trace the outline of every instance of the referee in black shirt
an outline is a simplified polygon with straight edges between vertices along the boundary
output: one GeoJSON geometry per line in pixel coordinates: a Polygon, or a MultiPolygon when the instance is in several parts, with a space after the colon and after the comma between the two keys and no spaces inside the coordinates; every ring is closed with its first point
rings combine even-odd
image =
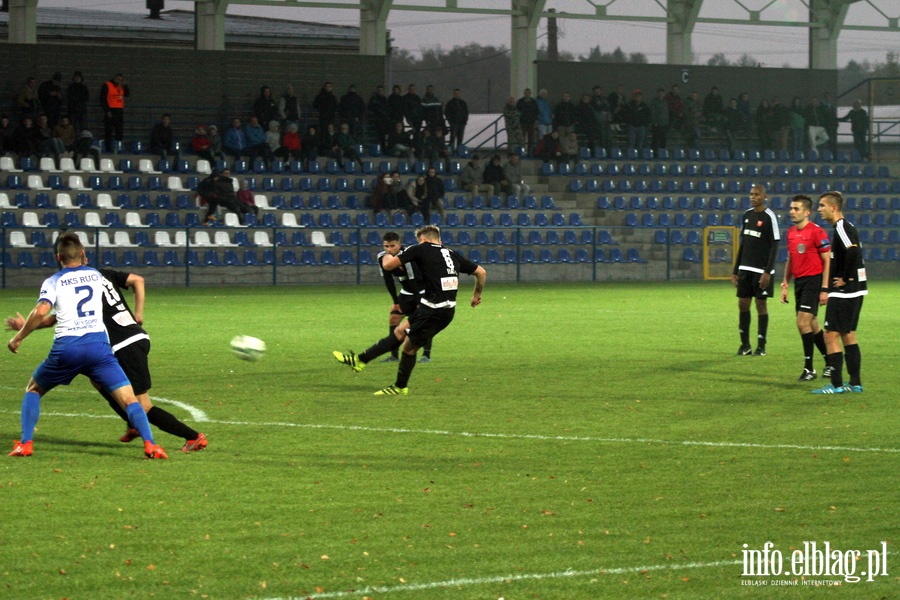
{"type": "Polygon", "coordinates": [[[766,206],[767,193],[764,186],[757,184],[751,188],[750,197],[751,209],[744,213],[740,227],[740,247],[736,258],[731,280],[737,291],[739,302],[739,328],[741,344],[737,354],[741,356],[749,355],[766,356],[766,337],[768,325],[767,299],[773,296],[774,290],[773,274],[780,234],[776,214],[766,206]],[[751,320],[750,308],[751,298],[755,298],[758,318],[757,350],[753,352],[749,339],[751,320]]]}
{"type": "Polygon", "coordinates": [[[403,265],[413,265],[415,272],[419,274],[422,293],[417,310],[408,318],[407,327],[399,326],[395,328],[394,333],[380,340],[361,354],[333,352],[334,358],[358,372],[369,362],[392,349],[403,345],[395,383],[376,392],[375,396],[407,395],[409,378],[415,366],[417,351],[451,323],[454,317],[459,273],[475,276],[475,287],[470,303],[472,307],[479,305],[486,278],[486,270],[452,250],[441,245],[440,229],[432,225],[426,225],[416,231],[417,245],[406,248],[395,256],[385,256],[382,261],[382,269],[391,270],[403,265]]]}

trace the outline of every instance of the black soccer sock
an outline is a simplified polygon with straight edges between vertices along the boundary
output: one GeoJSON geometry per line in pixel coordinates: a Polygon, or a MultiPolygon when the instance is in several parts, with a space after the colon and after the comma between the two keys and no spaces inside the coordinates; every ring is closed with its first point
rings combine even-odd
{"type": "Polygon", "coordinates": [[[429,339],[427,343],[423,346],[423,356],[426,357],[430,358],[432,346],[433,338],[429,339]]]}
{"type": "MultiPolygon", "coordinates": [[[[397,347],[392,349],[391,352],[391,356],[394,358],[398,358],[398,352],[399,346],[397,347]]],[[[395,326],[389,326],[389,336],[393,336],[394,332],[395,326]]]]}
{"type": "Polygon", "coordinates": [[[401,343],[392,332],[390,335],[378,341],[359,355],[360,360],[364,363],[370,362],[379,356],[400,347],[401,343]]]}
{"type": "Polygon", "coordinates": [[[813,357],[815,333],[808,332],[801,335],[802,342],[805,361],[804,365],[806,369],[810,371],[814,370],[813,363],[813,357]]]}
{"type": "Polygon", "coordinates": [[[838,388],[843,386],[842,372],[843,368],[843,354],[840,352],[839,352],[826,355],[826,364],[834,369],[833,370],[831,376],[831,382],[834,387],[838,388]]]}
{"type": "Polygon", "coordinates": [[[401,353],[400,358],[395,386],[399,388],[406,388],[412,372],[416,364],[416,354],[411,354],[401,353]]]}
{"type": "Polygon", "coordinates": [[[853,344],[844,347],[844,351],[849,378],[849,385],[862,385],[860,377],[861,363],[861,353],[858,344],[853,344]]]}
{"type": "Polygon", "coordinates": [[[758,347],[765,348],[766,344],[766,340],[769,318],[769,314],[758,315],[758,338],[757,343],[758,347]]]}
{"type": "Polygon", "coordinates": [[[749,330],[751,323],[751,313],[747,311],[739,313],[739,332],[742,346],[749,346],[749,330]]]}
{"type": "Polygon", "coordinates": [[[827,350],[824,338],[824,330],[819,330],[815,335],[815,345],[816,347],[823,357],[827,357],[827,350]]]}
{"type": "Polygon", "coordinates": [[[156,406],[152,406],[147,415],[148,421],[162,431],[187,440],[194,440],[199,436],[199,432],[189,427],[180,421],[173,415],[167,411],[156,406]]]}
{"type": "Polygon", "coordinates": [[[106,399],[110,406],[126,423],[129,427],[133,427],[130,423],[126,412],[112,396],[112,395],[105,391],[100,391],[101,395],[106,399]]]}

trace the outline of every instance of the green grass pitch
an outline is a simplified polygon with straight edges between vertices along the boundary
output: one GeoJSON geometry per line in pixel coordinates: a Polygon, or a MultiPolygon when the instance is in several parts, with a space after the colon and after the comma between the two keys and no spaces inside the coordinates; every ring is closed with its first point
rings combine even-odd
{"type": "MultiPolygon", "coordinates": [[[[781,598],[826,594],[793,577],[742,577],[743,549],[761,550],[768,541],[788,559],[807,540],[864,553],[854,569],[865,570],[866,551],[887,542],[886,576],[841,583],[828,597],[885,598],[897,596],[900,450],[897,410],[900,282],[872,282],[859,327],[865,393],[818,397],[808,392],[825,382],[797,383],[803,360],[792,307],[770,302],[768,357],[737,357],[737,302],[729,283],[490,285],[490,271],[483,304],[472,310],[467,279],[454,323],[435,340],[433,362],[415,367],[408,397],[377,399],[372,392],[393,382],[397,365],[374,362],[358,375],[331,358],[332,350],[362,350],[386,333],[389,299],[382,286],[346,287],[157,289],[149,285],[145,322],[151,337],[154,400],[208,436],[209,449],[193,454],[180,453],[181,440],[157,433],[171,460],[145,461],[138,443],[121,444],[123,425],[83,378],[44,397],[33,458],[6,458],[18,433],[23,385],[49,349],[52,332],[34,332],[16,356],[6,352],[0,362],[0,441],[0,599],[212,598],[405,598],[416,599],[781,598]],[[238,333],[265,339],[269,353],[258,363],[240,362],[229,353],[229,340],[238,333]]],[[[31,310],[37,289],[0,291],[0,317],[31,310]]]]}

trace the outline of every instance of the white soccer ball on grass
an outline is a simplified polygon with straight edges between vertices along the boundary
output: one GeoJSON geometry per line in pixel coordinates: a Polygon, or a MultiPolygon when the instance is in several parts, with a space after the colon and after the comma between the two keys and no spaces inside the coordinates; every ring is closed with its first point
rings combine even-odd
{"type": "Polygon", "coordinates": [[[259,361],[265,353],[267,349],[265,342],[257,338],[243,335],[238,335],[231,340],[230,345],[232,351],[236,357],[242,360],[253,362],[259,361]]]}

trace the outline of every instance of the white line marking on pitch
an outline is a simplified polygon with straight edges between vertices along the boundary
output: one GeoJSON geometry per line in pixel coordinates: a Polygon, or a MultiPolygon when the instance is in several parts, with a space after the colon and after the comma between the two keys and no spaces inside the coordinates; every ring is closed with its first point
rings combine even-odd
{"type": "MultiPolygon", "coordinates": [[[[609,438],[585,436],[552,436],[533,434],[516,434],[477,432],[400,428],[383,428],[349,425],[309,424],[301,423],[233,421],[210,419],[203,411],[182,403],[176,403],[190,412],[197,422],[233,426],[281,427],[362,432],[425,435],[436,435],[450,437],[462,437],[574,442],[590,442],[616,444],[644,444],[694,446],[720,448],[744,448],[855,452],[886,453],[900,453],[900,448],[857,447],[841,446],[822,446],[791,444],[765,444],[741,442],[722,442],[641,438],[609,438]]],[[[101,418],[115,417],[115,415],[97,415],[85,413],[65,413],[43,412],[42,416],[101,418]]],[[[1,414],[19,414],[18,411],[0,410],[1,414]]],[[[160,398],[159,401],[174,403],[176,402],[160,398]]]]}
{"type": "Polygon", "coordinates": [[[178,401],[160,397],[155,397],[151,396],[151,400],[154,402],[159,402],[174,405],[190,413],[195,422],[210,422],[210,420],[204,411],[189,404],[178,401]]]}
{"type": "Polygon", "coordinates": [[[616,575],[657,571],[674,571],[686,569],[710,568],[743,564],[741,560],[730,560],[704,563],[670,564],[639,567],[581,570],[569,570],[557,572],[524,574],[475,578],[462,578],[443,581],[393,586],[370,586],[360,590],[317,593],[307,595],[273,598],[266,600],[321,600],[363,595],[374,593],[383,594],[477,585],[504,583],[602,575],[616,575]]]}

